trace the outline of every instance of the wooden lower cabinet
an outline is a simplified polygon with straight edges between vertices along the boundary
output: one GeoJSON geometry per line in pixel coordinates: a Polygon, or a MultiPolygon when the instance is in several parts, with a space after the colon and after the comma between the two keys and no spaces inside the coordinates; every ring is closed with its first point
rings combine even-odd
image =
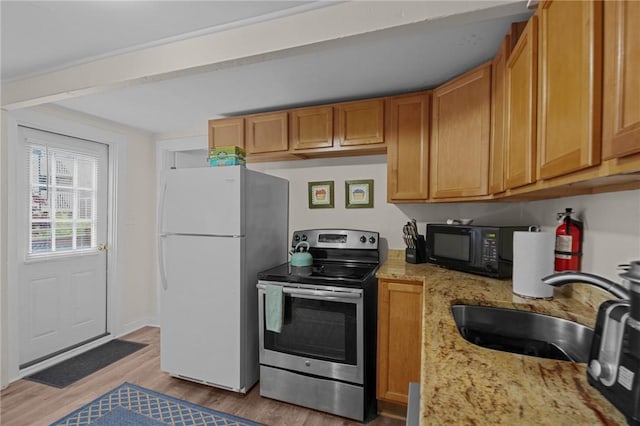
{"type": "Polygon", "coordinates": [[[422,282],[380,279],[378,284],[379,288],[378,301],[378,342],[377,365],[377,399],[383,401],[404,405],[408,404],[408,390],[410,382],[420,382],[422,339],[422,282]]]}

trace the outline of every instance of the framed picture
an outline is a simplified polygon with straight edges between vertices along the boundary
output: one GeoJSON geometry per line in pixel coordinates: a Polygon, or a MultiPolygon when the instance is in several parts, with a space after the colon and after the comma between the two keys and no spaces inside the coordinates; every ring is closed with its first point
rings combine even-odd
{"type": "Polygon", "coordinates": [[[322,181],[320,182],[308,182],[308,201],[310,209],[321,208],[334,208],[334,181],[322,181]]]}
{"type": "Polygon", "coordinates": [[[350,180],[345,182],[345,208],[372,208],[374,201],[374,180],[350,180]]]}

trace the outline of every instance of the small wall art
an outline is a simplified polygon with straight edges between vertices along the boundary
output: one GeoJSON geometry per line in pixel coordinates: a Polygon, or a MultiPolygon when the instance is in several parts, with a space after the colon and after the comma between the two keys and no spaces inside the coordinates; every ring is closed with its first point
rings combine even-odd
{"type": "Polygon", "coordinates": [[[321,181],[319,182],[308,182],[308,201],[310,209],[323,208],[334,208],[334,181],[321,181]]]}
{"type": "Polygon", "coordinates": [[[374,202],[374,181],[372,180],[353,180],[345,181],[345,208],[373,208],[374,202]]]}

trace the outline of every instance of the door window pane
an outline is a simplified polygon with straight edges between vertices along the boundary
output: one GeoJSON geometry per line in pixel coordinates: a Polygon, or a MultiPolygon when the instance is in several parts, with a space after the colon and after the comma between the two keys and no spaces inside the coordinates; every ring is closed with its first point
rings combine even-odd
{"type": "Polygon", "coordinates": [[[35,223],[32,223],[31,234],[31,245],[32,253],[43,253],[50,252],[52,248],[51,225],[49,222],[39,222],[35,223]]]}
{"type": "Polygon", "coordinates": [[[60,149],[43,146],[28,145],[29,182],[31,187],[30,212],[29,254],[42,254],[78,250],[97,249],[96,232],[97,210],[97,158],[60,149]]]}
{"type": "Polygon", "coordinates": [[[73,249],[73,224],[70,222],[55,222],[55,245],[56,251],[67,251],[73,249]]]}
{"type": "Polygon", "coordinates": [[[46,186],[37,186],[31,188],[31,214],[33,220],[43,220],[50,219],[50,214],[49,201],[48,190],[46,186]]]}

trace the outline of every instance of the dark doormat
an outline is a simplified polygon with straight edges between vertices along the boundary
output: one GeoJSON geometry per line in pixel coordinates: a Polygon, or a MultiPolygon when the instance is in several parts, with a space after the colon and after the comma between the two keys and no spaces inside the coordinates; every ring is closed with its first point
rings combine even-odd
{"type": "Polygon", "coordinates": [[[121,340],[116,339],[69,359],[26,377],[25,379],[59,388],[63,388],[109,365],[121,359],[146,346],[146,344],[121,340]]]}

